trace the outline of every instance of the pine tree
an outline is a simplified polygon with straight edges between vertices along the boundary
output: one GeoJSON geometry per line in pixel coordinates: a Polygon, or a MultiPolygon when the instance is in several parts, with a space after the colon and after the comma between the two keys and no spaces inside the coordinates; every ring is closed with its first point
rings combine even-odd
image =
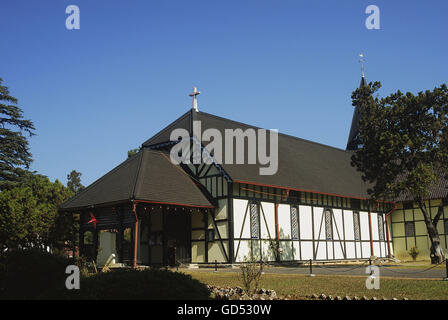
{"type": "Polygon", "coordinates": [[[81,191],[85,188],[81,183],[81,173],[76,171],[77,170],[72,170],[67,176],[67,188],[76,194],[77,193],[81,191]]]}
{"type": "Polygon", "coordinates": [[[395,199],[401,195],[406,195],[411,198],[417,203],[423,215],[431,245],[430,251],[432,263],[441,263],[445,257],[437,229],[437,225],[443,212],[443,201],[439,207],[436,215],[432,217],[426,204],[431,186],[436,185],[442,179],[448,179],[448,88],[445,83],[431,91],[420,92],[416,95],[409,93],[404,94],[399,91],[384,98],[374,96],[381,87],[380,81],[356,90],[352,95],[353,105],[359,107],[362,111],[359,126],[359,135],[356,143],[362,147],[352,155],[352,163],[363,174],[363,179],[371,184],[369,192],[373,199],[379,200],[386,199],[395,199]]]}
{"type": "Polygon", "coordinates": [[[35,130],[33,123],[29,120],[23,119],[23,112],[21,108],[17,106],[18,100],[9,93],[8,87],[2,85],[3,79],[0,77],[0,191],[17,185],[27,175],[29,167],[32,161],[32,155],[30,152],[27,138],[34,135],[33,131],[35,130]]]}

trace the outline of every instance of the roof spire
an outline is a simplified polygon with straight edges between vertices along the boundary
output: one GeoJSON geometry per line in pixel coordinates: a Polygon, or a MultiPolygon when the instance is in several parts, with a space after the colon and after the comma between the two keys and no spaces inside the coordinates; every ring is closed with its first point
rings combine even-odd
{"type": "MultiPolygon", "coordinates": [[[[348,140],[346,150],[352,150],[350,151],[357,150],[358,148],[357,141],[356,141],[359,134],[359,123],[361,115],[361,111],[359,107],[360,106],[357,106],[354,111],[348,140]]],[[[359,61],[361,64],[361,70],[362,76],[359,88],[363,88],[363,87],[368,85],[365,79],[365,70],[364,66],[365,60],[364,54],[360,53],[359,56],[360,57],[359,61]]]]}
{"type": "Polygon", "coordinates": [[[193,92],[188,95],[192,97],[192,109],[197,112],[199,111],[197,105],[197,96],[198,94],[199,96],[200,92],[196,90],[198,89],[195,87],[193,87],[193,92]]]}
{"type": "Polygon", "coordinates": [[[363,53],[360,53],[359,55],[360,59],[359,61],[361,64],[361,68],[362,76],[364,79],[365,75],[364,64],[365,61],[363,53]]]}
{"type": "Polygon", "coordinates": [[[363,53],[362,53],[360,54],[359,55],[360,59],[359,61],[361,64],[361,70],[362,76],[360,84],[360,88],[361,88],[367,85],[367,83],[365,79],[365,58],[363,53]]]}

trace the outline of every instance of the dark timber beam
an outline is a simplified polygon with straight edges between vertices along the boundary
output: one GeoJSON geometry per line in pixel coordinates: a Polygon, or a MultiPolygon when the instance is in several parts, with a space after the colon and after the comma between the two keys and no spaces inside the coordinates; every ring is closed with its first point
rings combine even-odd
{"type": "Polygon", "coordinates": [[[205,250],[204,255],[205,255],[204,260],[205,263],[208,263],[208,245],[209,241],[208,228],[208,214],[206,211],[202,211],[202,216],[204,224],[204,233],[205,231],[204,237],[204,241],[205,245],[204,246],[205,250]]]}
{"type": "Polygon", "coordinates": [[[133,264],[133,268],[137,268],[137,264],[138,246],[138,229],[139,225],[137,212],[136,207],[137,209],[137,203],[133,203],[132,210],[134,214],[135,218],[134,238],[134,245],[133,264]]]}
{"type": "Polygon", "coordinates": [[[233,183],[231,182],[227,182],[227,186],[228,202],[227,209],[228,227],[228,231],[229,251],[228,255],[230,264],[234,263],[234,243],[233,222],[233,183]]]}
{"type": "Polygon", "coordinates": [[[275,254],[277,263],[278,262],[280,262],[280,242],[279,235],[280,237],[279,230],[278,211],[279,202],[275,202],[275,222],[276,246],[276,254],[275,254]]]}

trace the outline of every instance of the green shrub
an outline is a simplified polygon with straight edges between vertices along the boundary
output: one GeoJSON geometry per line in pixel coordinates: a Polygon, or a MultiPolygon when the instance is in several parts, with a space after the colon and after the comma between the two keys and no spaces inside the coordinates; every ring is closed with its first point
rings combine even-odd
{"type": "Polygon", "coordinates": [[[33,250],[19,250],[4,253],[0,255],[0,299],[37,299],[44,293],[49,290],[55,290],[65,288],[65,280],[68,275],[65,274],[65,270],[68,265],[73,263],[69,259],[44,252],[33,250]]]}
{"type": "Polygon", "coordinates": [[[408,254],[412,257],[413,261],[417,261],[416,260],[420,252],[419,251],[417,247],[413,246],[408,252],[408,254]]]}
{"type": "Polygon", "coordinates": [[[257,262],[255,258],[252,256],[249,258],[244,256],[244,262],[240,266],[239,278],[241,282],[243,287],[248,295],[254,294],[258,289],[259,284],[261,276],[263,271],[261,263],[257,262]]]}
{"type": "Polygon", "coordinates": [[[48,298],[66,299],[105,299],[109,300],[118,299],[132,299],[137,300],[144,299],[167,300],[186,299],[191,300],[202,299],[200,300],[209,299],[210,293],[206,285],[194,279],[189,275],[181,273],[162,270],[146,270],[142,271],[134,270],[117,270],[81,278],[80,286],[80,290],[62,290],[58,292],[54,292],[52,296],[48,296],[48,298]]]}

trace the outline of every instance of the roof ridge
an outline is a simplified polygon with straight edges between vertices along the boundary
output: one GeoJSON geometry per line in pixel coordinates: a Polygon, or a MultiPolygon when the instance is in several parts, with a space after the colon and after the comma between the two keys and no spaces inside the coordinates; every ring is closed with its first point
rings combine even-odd
{"type": "Polygon", "coordinates": [[[142,152],[140,159],[136,172],[135,181],[134,179],[133,189],[131,195],[131,199],[135,199],[136,197],[137,187],[139,180],[140,173],[143,160],[145,154],[145,150],[143,147],[138,153],[142,152]]]}
{"type": "MultiPolygon", "coordinates": [[[[343,149],[328,145],[302,138],[290,135],[284,133],[278,132],[278,134],[286,137],[302,141],[308,143],[317,145],[337,150],[345,153],[349,153],[348,151],[343,149]]],[[[222,120],[230,121],[237,124],[243,125],[248,127],[252,127],[258,129],[263,129],[268,130],[266,129],[251,125],[237,121],[222,117],[212,114],[200,111],[198,113],[202,114],[222,120]]]]}
{"type": "Polygon", "coordinates": [[[187,116],[189,115],[190,111],[191,110],[189,110],[173,121],[168,124],[167,126],[162,129],[157,133],[153,136],[149,138],[141,144],[143,146],[150,142],[149,141],[157,138],[168,129],[173,126],[176,122],[183,119],[187,116]]]}

